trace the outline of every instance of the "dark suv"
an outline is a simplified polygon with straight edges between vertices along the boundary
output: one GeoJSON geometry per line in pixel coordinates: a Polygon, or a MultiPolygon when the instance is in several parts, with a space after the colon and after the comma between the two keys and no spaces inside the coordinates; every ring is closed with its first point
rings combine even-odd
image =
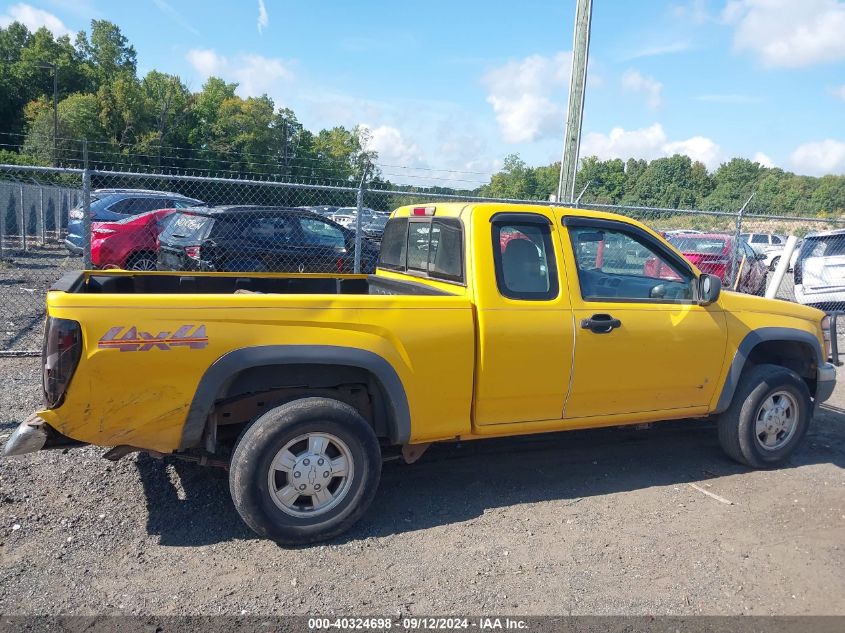
{"type": "MultiPolygon", "coordinates": [[[[227,206],[190,209],[176,214],[159,237],[158,270],[252,272],[353,272],[355,233],[332,221],[309,211],[297,208],[227,206]]],[[[361,272],[374,273],[379,249],[366,239],[362,239],[361,272]]]]}
{"type": "MultiPolygon", "coordinates": [[[[110,222],[119,221],[143,213],[164,208],[185,208],[198,206],[205,203],[175,193],[136,189],[96,189],[91,194],[90,210],[92,222],[110,222]]],[[[84,210],[80,206],[70,210],[68,222],[68,234],[65,240],[65,247],[73,254],[82,254],[84,247],[84,210]]]]}

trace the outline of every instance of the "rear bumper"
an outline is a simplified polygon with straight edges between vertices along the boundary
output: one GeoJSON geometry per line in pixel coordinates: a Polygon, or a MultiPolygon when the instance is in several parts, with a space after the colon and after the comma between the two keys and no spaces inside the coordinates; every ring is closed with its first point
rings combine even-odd
{"type": "Polygon", "coordinates": [[[37,414],[32,414],[17,427],[3,447],[2,452],[3,457],[9,457],[36,452],[43,449],[66,448],[84,446],[86,442],[75,440],[60,433],[51,427],[37,414]]]}
{"type": "Polygon", "coordinates": [[[48,436],[47,426],[46,422],[34,413],[17,427],[3,447],[3,456],[7,457],[21,455],[41,450],[47,442],[48,436]]]}
{"type": "Polygon", "coordinates": [[[836,383],[836,367],[830,363],[826,363],[817,369],[817,379],[815,400],[817,404],[828,400],[831,396],[834,390],[836,383]]]}
{"type": "Polygon", "coordinates": [[[797,302],[804,305],[823,306],[836,303],[845,302],[845,287],[806,288],[804,284],[798,284],[794,286],[795,298],[797,302]]]}

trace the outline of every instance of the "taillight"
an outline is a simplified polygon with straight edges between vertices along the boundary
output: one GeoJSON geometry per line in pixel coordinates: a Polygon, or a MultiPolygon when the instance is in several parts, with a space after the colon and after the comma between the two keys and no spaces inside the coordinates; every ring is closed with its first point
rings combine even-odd
{"type": "Polygon", "coordinates": [[[200,246],[188,246],[184,249],[187,257],[197,261],[201,260],[200,259],[200,246]]]}
{"type": "Polygon", "coordinates": [[[337,260],[337,272],[339,273],[343,272],[345,261],[341,256],[337,260]]]}
{"type": "Polygon", "coordinates": [[[45,405],[49,408],[54,408],[60,406],[71,380],[80,359],[82,350],[82,333],[79,323],[71,320],[48,317],[45,332],[45,339],[42,352],[42,380],[45,405]]]}

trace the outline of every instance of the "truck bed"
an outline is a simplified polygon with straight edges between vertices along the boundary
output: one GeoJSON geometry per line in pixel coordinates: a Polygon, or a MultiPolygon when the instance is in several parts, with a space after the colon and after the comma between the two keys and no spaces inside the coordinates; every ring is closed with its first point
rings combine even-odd
{"type": "Polygon", "coordinates": [[[65,275],[53,285],[52,290],[75,294],[223,294],[248,293],[297,295],[310,294],[363,295],[400,295],[415,296],[448,295],[448,293],[419,283],[389,279],[372,275],[325,275],[242,273],[191,273],[111,271],[89,272],[75,271],[65,275]]]}

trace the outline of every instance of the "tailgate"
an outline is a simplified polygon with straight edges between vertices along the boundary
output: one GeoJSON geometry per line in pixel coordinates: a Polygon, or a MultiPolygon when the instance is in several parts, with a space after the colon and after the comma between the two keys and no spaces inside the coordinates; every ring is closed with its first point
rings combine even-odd
{"type": "Polygon", "coordinates": [[[808,257],[802,264],[802,282],[805,289],[810,290],[819,289],[817,290],[845,287],[845,255],[823,257],[808,257]]]}

